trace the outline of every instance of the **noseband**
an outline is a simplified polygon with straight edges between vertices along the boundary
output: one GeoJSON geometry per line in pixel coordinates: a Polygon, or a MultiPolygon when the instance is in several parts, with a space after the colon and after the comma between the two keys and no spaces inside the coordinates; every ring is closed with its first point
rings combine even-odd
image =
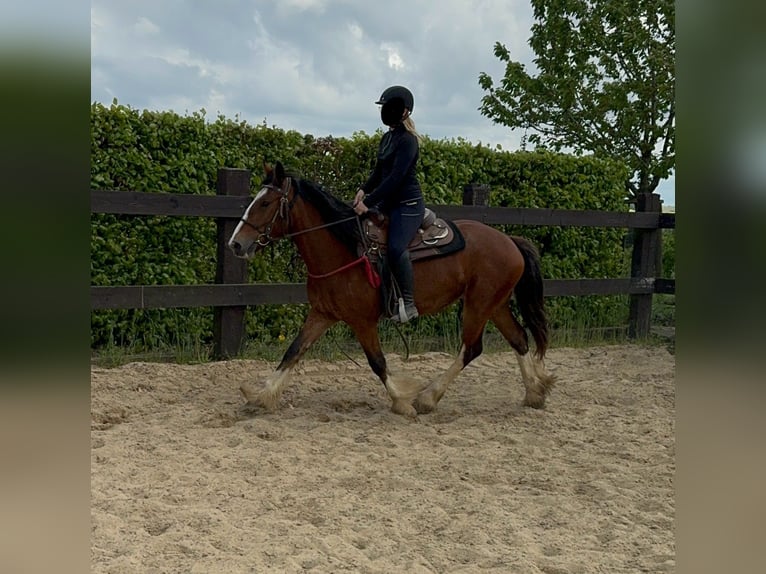
{"type": "Polygon", "coordinates": [[[256,241],[262,248],[273,242],[275,238],[271,236],[272,229],[278,218],[284,219],[286,229],[289,225],[289,214],[294,202],[289,200],[288,196],[291,186],[291,178],[286,176],[282,188],[271,184],[265,184],[261,187],[273,190],[280,194],[279,206],[270,222],[264,226],[256,226],[252,224],[243,217],[239,218],[241,222],[257,231],[259,234],[256,241]]]}

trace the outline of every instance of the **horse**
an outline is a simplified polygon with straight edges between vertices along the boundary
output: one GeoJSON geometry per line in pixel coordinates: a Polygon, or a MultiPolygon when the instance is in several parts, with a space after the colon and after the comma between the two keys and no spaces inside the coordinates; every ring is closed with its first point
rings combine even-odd
{"type": "Polygon", "coordinates": [[[308,313],[299,333],[290,345],[276,369],[258,390],[247,381],[239,387],[249,406],[262,407],[271,412],[276,409],[291,371],[311,345],[336,323],[343,322],[349,326],[363,349],[370,367],[383,384],[391,400],[391,410],[396,414],[412,417],[433,411],[449,386],[466,366],[481,354],[483,335],[487,322],[491,320],[515,352],[525,390],[524,405],[541,409],[556,379],[545,370],[544,359],[549,342],[549,328],[544,306],[540,258],[535,246],[527,239],[505,234],[480,222],[469,220],[454,220],[465,241],[464,249],[445,256],[414,262],[414,297],[420,316],[434,314],[462,298],[462,345],[455,360],[445,373],[432,381],[420,382],[389,371],[378,335],[378,323],[383,318],[380,289],[366,252],[359,256],[359,247],[364,244],[360,222],[352,207],[312,181],[288,175],[280,161],[273,167],[264,164],[266,175],[259,190],[243,213],[228,243],[235,256],[249,260],[265,247],[280,238],[289,238],[294,242],[307,270],[308,313]],[[513,295],[526,328],[522,326],[512,312],[511,301],[513,295]],[[535,341],[535,353],[530,352],[527,328],[535,341]]]}

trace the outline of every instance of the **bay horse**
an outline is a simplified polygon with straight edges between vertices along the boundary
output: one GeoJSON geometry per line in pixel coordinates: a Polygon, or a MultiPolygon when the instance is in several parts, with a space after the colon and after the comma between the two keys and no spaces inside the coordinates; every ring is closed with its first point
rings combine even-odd
{"type": "Polygon", "coordinates": [[[310,309],[300,332],[289,347],[275,371],[258,390],[246,382],[241,385],[241,390],[249,405],[260,405],[270,411],[275,410],[291,370],[314,342],[336,322],[345,322],[356,336],[374,373],[380,378],[392,401],[391,411],[407,416],[430,412],[435,408],[448,386],[468,364],[482,353],[482,338],[487,321],[492,321],[516,353],[525,390],[525,405],[541,409],[554,383],[554,377],[546,372],[543,360],[549,343],[539,256],[532,243],[522,237],[510,237],[495,229],[474,220],[454,220],[465,240],[465,248],[449,255],[414,262],[414,297],[420,315],[435,314],[462,297],[462,346],[454,362],[443,375],[430,382],[421,383],[393,373],[388,369],[378,334],[378,323],[382,317],[380,289],[375,285],[369,259],[358,254],[363,232],[353,208],[311,181],[289,176],[278,161],[274,167],[265,166],[266,176],[259,191],[246,209],[227,244],[237,257],[249,259],[264,247],[279,238],[291,238],[308,270],[307,290],[310,309]],[[535,342],[535,354],[530,353],[527,333],[511,311],[510,303],[513,294],[525,324],[535,342]]]}

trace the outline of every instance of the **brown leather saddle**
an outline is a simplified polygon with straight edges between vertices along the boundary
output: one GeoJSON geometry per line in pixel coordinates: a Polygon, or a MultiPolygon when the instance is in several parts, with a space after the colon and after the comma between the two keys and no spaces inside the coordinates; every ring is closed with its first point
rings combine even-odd
{"type": "MultiPolygon", "coordinates": [[[[371,263],[376,267],[381,278],[380,288],[382,313],[390,317],[398,314],[399,289],[392,277],[386,261],[388,222],[388,218],[378,214],[374,214],[362,221],[365,241],[366,245],[359,245],[360,256],[366,253],[371,263]]],[[[412,262],[447,255],[463,249],[465,245],[464,237],[457,226],[451,221],[438,218],[432,210],[426,208],[423,222],[407,248],[412,262]]]]}
{"type": "MultiPolygon", "coordinates": [[[[433,211],[426,208],[423,221],[415,236],[408,246],[408,250],[412,261],[443,255],[462,249],[465,244],[461,233],[453,223],[437,217],[433,211]]],[[[388,229],[388,218],[382,216],[374,215],[362,221],[367,247],[366,251],[371,262],[375,263],[381,255],[386,253],[388,229]]]]}

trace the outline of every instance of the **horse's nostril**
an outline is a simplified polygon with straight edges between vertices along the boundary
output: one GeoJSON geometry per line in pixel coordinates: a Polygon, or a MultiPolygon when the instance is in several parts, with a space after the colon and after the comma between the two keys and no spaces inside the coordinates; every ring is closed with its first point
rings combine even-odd
{"type": "Polygon", "coordinates": [[[241,250],[241,245],[238,243],[240,242],[234,241],[232,240],[229,245],[230,245],[230,247],[233,251],[238,252],[241,250]]]}

